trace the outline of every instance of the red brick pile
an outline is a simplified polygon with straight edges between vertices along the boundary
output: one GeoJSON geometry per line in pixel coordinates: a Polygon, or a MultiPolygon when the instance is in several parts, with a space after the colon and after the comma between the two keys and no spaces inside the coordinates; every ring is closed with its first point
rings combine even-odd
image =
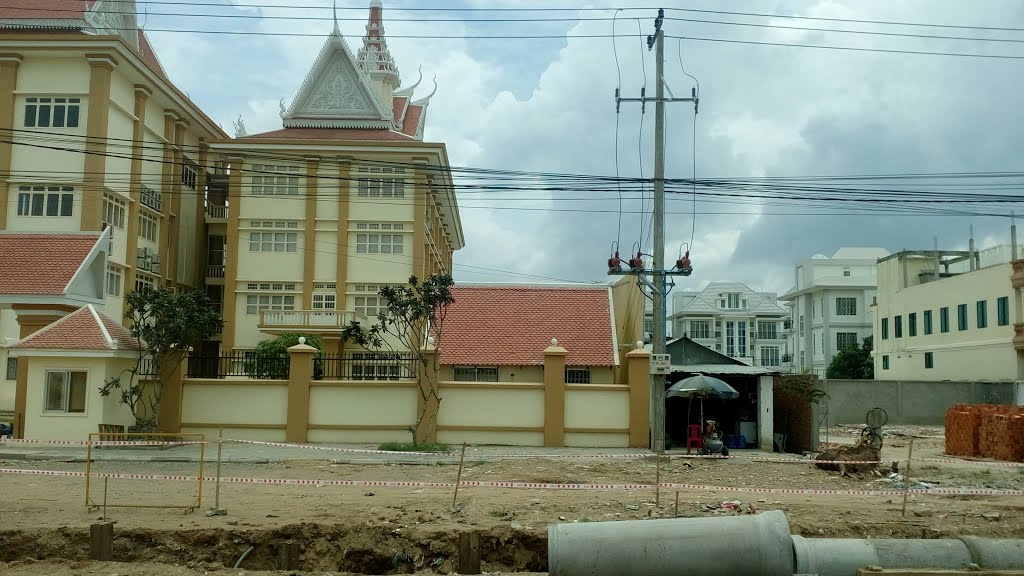
{"type": "Polygon", "coordinates": [[[986,457],[1005,461],[1024,462],[1024,407],[993,405],[968,405],[958,404],[948,410],[945,417],[945,431],[946,453],[952,455],[975,457],[986,457]]]}

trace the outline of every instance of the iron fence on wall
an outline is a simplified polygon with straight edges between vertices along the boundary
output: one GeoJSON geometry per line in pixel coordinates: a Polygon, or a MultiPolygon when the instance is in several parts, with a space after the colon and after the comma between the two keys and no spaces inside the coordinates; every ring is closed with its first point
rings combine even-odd
{"type": "Polygon", "coordinates": [[[253,351],[235,351],[227,353],[190,355],[188,360],[187,373],[188,378],[210,378],[243,377],[262,379],[288,379],[290,370],[290,360],[287,354],[270,356],[266,355],[258,355],[253,351]]]}
{"type": "Polygon", "coordinates": [[[419,359],[414,353],[402,352],[392,353],[354,352],[336,354],[324,353],[317,356],[314,368],[314,378],[318,380],[389,380],[412,379],[416,378],[419,359]]]}

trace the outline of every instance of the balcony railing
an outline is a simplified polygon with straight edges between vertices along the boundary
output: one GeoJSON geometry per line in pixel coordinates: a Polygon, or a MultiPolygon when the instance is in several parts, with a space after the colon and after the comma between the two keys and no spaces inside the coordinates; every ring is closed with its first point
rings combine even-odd
{"type": "Polygon", "coordinates": [[[260,312],[260,327],[273,329],[278,328],[315,328],[338,329],[344,328],[356,319],[355,312],[340,310],[264,310],[260,312]]]}
{"type": "Polygon", "coordinates": [[[775,332],[777,333],[756,333],[755,335],[757,340],[784,340],[787,338],[781,333],[775,332]]]}
{"type": "Polygon", "coordinates": [[[224,278],[225,274],[225,265],[207,265],[206,278],[224,278]]]}
{"type": "Polygon", "coordinates": [[[220,205],[208,205],[206,208],[206,212],[211,219],[226,219],[228,216],[228,207],[220,205]]]}

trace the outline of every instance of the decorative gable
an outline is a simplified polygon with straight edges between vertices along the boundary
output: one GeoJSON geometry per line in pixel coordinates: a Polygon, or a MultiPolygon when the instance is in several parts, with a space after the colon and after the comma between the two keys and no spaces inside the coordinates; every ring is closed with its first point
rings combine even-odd
{"type": "Polygon", "coordinates": [[[289,109],[281,115],[286,128],[369,128],[390,129],[393,122],[393,112],[381,103],[366,74],[358,69],[354,57],[339,32],[335,30],[328,39],[289,109]]]}

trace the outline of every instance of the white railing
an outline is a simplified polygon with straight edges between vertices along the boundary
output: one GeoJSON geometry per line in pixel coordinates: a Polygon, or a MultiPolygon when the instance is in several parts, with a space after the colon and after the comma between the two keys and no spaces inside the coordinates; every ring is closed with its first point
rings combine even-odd
{"type": "Polygon", "coordinates": [[[228,206],[212,205],[207,205],[207,213],[211,218],[216,219],[226,219],[228,216],[228,206]]]}
{"type": "Polygon", "coordinates": [[[206,275],[206,277],[211,278],[224,278],[225,274],[225,265],[208,265],[206,275]]]}
{"type": "Polygon", "coordinates": [[[343,328],[355,320],[355,315],[352,311],[336,310],[292,310],[288,311],[264,310],[260,312],[260,326],[270,328],[285,327],[343,328]]]}

